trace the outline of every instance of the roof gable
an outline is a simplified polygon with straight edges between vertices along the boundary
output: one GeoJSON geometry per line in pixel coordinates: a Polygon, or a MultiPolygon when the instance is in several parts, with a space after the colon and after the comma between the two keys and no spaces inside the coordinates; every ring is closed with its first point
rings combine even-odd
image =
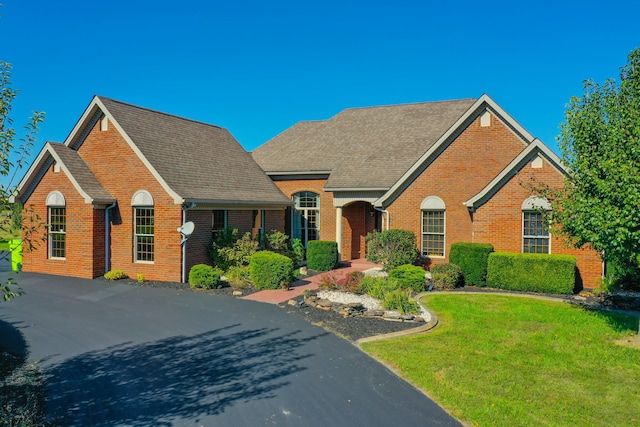
{"type": "Polygon", "coordinates": [[[52,163],[55,162],[65,174],[85,201],[85,203],[100,204],[109,204],[114,202],[115,200],[100,184],[89,168],[76,151],[71,149],[60,143],[47,142],[19,185],[18,186],[18,199],[23,203],[28,199],[52,163]]]}
{"type": "Polygon", "coordinates": [[[545,159],[556,169],[561,173],[565,175],[569,174],[568,170],[563,164],[559,157],[554,153],[544,144],[539,139],[535,139],[532,143],[523,150],[509,165],[477,194],[463,204],[471,210],[475,210],[487,202],[509,181],[527,164],[538,156],[542,156],[545,159]]]}
{"type": "Polygon", "coordinates": [[[374,205],[378,207],[386,207],[421,173],[425,170],[427,166],[441,154],[447,147],[450,142],[481,114],[485,111],[489,111],[495,115],[513,132],[526,144],[530,144],[535,139],[526,130],[487,95],[483,93],[464,113],[460,115],[424,153],[393,183],[385,194],[376,201],[374,205]]]}

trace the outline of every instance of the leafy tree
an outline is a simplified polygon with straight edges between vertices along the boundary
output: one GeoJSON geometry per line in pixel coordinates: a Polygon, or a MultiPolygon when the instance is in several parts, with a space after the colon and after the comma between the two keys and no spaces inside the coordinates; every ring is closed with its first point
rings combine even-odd
{"type": "MultiPolygon", "coordinates": [[[[11,85],[11,64],[0,61],[0,176],[2,180],[0,184],[0,213],[13,212],[13,215],[4,215],[0,222],[0,234],[4,236],[10,235],[15,228],[15,219],[18,213],[14,211],[15,206],[10,201],[11,196],[15,194],[17,184],[16,179],[18,171],[26,166],[31,155],[33,146],[37,140],[36,135],[39,124],[44,120],[44,113],[34,111],[31,117],[23,128],[24,135],[19,135],[13,125],[11,114],[13,102],[18,93],[11,85]]],[[[1,293],[5,302],[21,294],[23,290],[13,287],[15,283],[10,278],[7,283],[0,284],[1,293]]],[[[28,247],[33,247],[29,237],[39,226],[39,221],[31,212],[29,225],[23,232],[23,237],[28,247]]],[[[21,220],[25,219],[23,211],[20,215],[21,220]]],[[[5,252],[4,257],[10,256],[5,252]]],[[[24,221],[21,226],[25,226],[24,221]]]]}
{"type": "Polygon", "coordinates": [[[619,83],[614,79],[609,79],[602,86],[591,80],[584,81],[582,97],[572,97],[567,107],[558,140],[564,163],[571,170],[562,190],[543,189],[543,193],[551,202],[552,210],[549,214],[550,223],[565,235],[573,246],[579,248],[589,245],[602,254],[604,260],[622,266],[625,272],[638,266],[636,257],[640,252],[640,156],[640,47],[628,54],[628,62],[621,70],[619,83]]]}

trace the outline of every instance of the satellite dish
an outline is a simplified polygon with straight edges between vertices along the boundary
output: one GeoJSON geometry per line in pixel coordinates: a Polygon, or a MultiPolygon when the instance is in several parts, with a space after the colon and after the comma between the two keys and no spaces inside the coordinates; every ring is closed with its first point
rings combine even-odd
{"type": "Polygon", "coordinates": [[[193,232],[195,227],[194,222],[190,221],[185,223],[180,227],[177,230],[179,233],[187,237],[191,235],[193,232]]]}
{"type": "Polygon", "coordinates": [[[180,227],[177,230],[182,236],[181,244],[184,244],[193,232],[195,228],[194,222],[190,221],[185,223],[180,227]]]}

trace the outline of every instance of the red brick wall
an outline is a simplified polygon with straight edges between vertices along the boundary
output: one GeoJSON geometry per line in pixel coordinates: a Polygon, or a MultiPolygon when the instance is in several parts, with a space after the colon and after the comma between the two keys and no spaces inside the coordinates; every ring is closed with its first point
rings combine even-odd
{"type": "Polygon", "coordinates": [[[180,236],[176,230],[182,223],[182,206],[177,205],[146,167],[111,123],[106,131],[101,131],[99,122],[92,130],[78,151],[103,187],[118,201],[118,207],[110,212],[118,218],[111,223],[111,269],[121,269],[131,277],[136,278],[138,274],[142,274],[146,280],[156,280],[179,281],[181,277],[181,256],[180,236]],[[138,190],[147,190],[154,197],[155,236],[154,263],[134,262],[133,223],[133,208],[130,200],[138,190]]]}
{"type": "MultiPolygon", "coordinates": [[[[473,218],[474,242],[494,244],[495,251],[522,252],[522,204],[532,193],[525,188],[534,179],[538,182],[543,182],[552,187],[559,187],[563,185],[563,176],[545,160],[542,168],[532,168],[530,163],[525,165],[522,170],[501,188],[487,203],[483,205],[474,213],[473,218]]],[[[598,286],[598,280],[601,276],[602,264],[601,259],[594,250],[580,250],[568,247],[560,236],[552,236],[550,244],[552,253],[574,255],[577,259],[577,264],[584,286],[590,288],[598,286]]]]}
{"type": "Polygon", "coordinates": [[[368,233],[373,231],[375,226],[375,213],[371,204],[367,202],[360,201],[349,204],[343,208],[343,229],[342,260],[366,258],[366,251],[365,238],[368,233]]]}
{"type": "Polygon", "coordinates": [[[428,168],[419,176],[408,187],[387,209],[390,213],[390,227],[409,230],[415,232],[419,249],[421,245],[421,203],[427,196],[439,196],[444,202],[446,207],[445,222],[446,230],[444,259],[433,258],[434,263],[447,261],[451,242],[472,242],[472,225],[470,215],[463,203],[476,194],[508,165],[526,146],[512,131],[493,115],[490,127],[481,127],[479,118],[472,122],[428,168]]]}
{"type": "MultiPolygon", "coordinates": [[[[26,203],[25,207],[33,209],[43,223],[43,227],[39,227],[39,232],[32,236],[32,242],[36,245],[36,249],[32,251],[25,251],[23,255],[23,271],[89,278],[96,277],[96,269],[104,268],[104,242],[93,238],[94,232],[98,235],[104,234],[104,219],[103,212],[93,209],[92,204],[86,204],[64,172],[54,172],[52,165],[46,172],[39,185],[26,203]],[[53,191],[59,191],[65,197],[66,205],[66,259],[48,259],[48,242],[40,240],[46,235],[47,229],[44,224],[48,222],[48,209],[46,205],[47,196],[53,191]],[[94,266],[93,259],[99,257],[98,263],[94,266]]],[[[105,272],[101,271],[97,275],[105,272]]]]}

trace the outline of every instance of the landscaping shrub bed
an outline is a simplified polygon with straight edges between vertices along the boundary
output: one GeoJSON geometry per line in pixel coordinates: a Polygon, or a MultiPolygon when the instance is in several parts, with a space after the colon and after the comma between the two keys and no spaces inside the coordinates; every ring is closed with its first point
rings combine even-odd
{"type": "Polygon", "coordinates": [[[294,264],[291,259],[283,255],[269,251],[259,251],[252,256],[249,267],[251,280],[257,289],[279,289],[282,283],[290,283],[293,279],[294,264]]]}
{"type": "Polygon", "coordinates": [[[576,281],[576,258],[568,255],[540,254],[526,254],[499,252],[494,252],[488,257],[487,285],[491,287],[510,290],[559,294],[570,294],[574,292],[576,281]]]}

